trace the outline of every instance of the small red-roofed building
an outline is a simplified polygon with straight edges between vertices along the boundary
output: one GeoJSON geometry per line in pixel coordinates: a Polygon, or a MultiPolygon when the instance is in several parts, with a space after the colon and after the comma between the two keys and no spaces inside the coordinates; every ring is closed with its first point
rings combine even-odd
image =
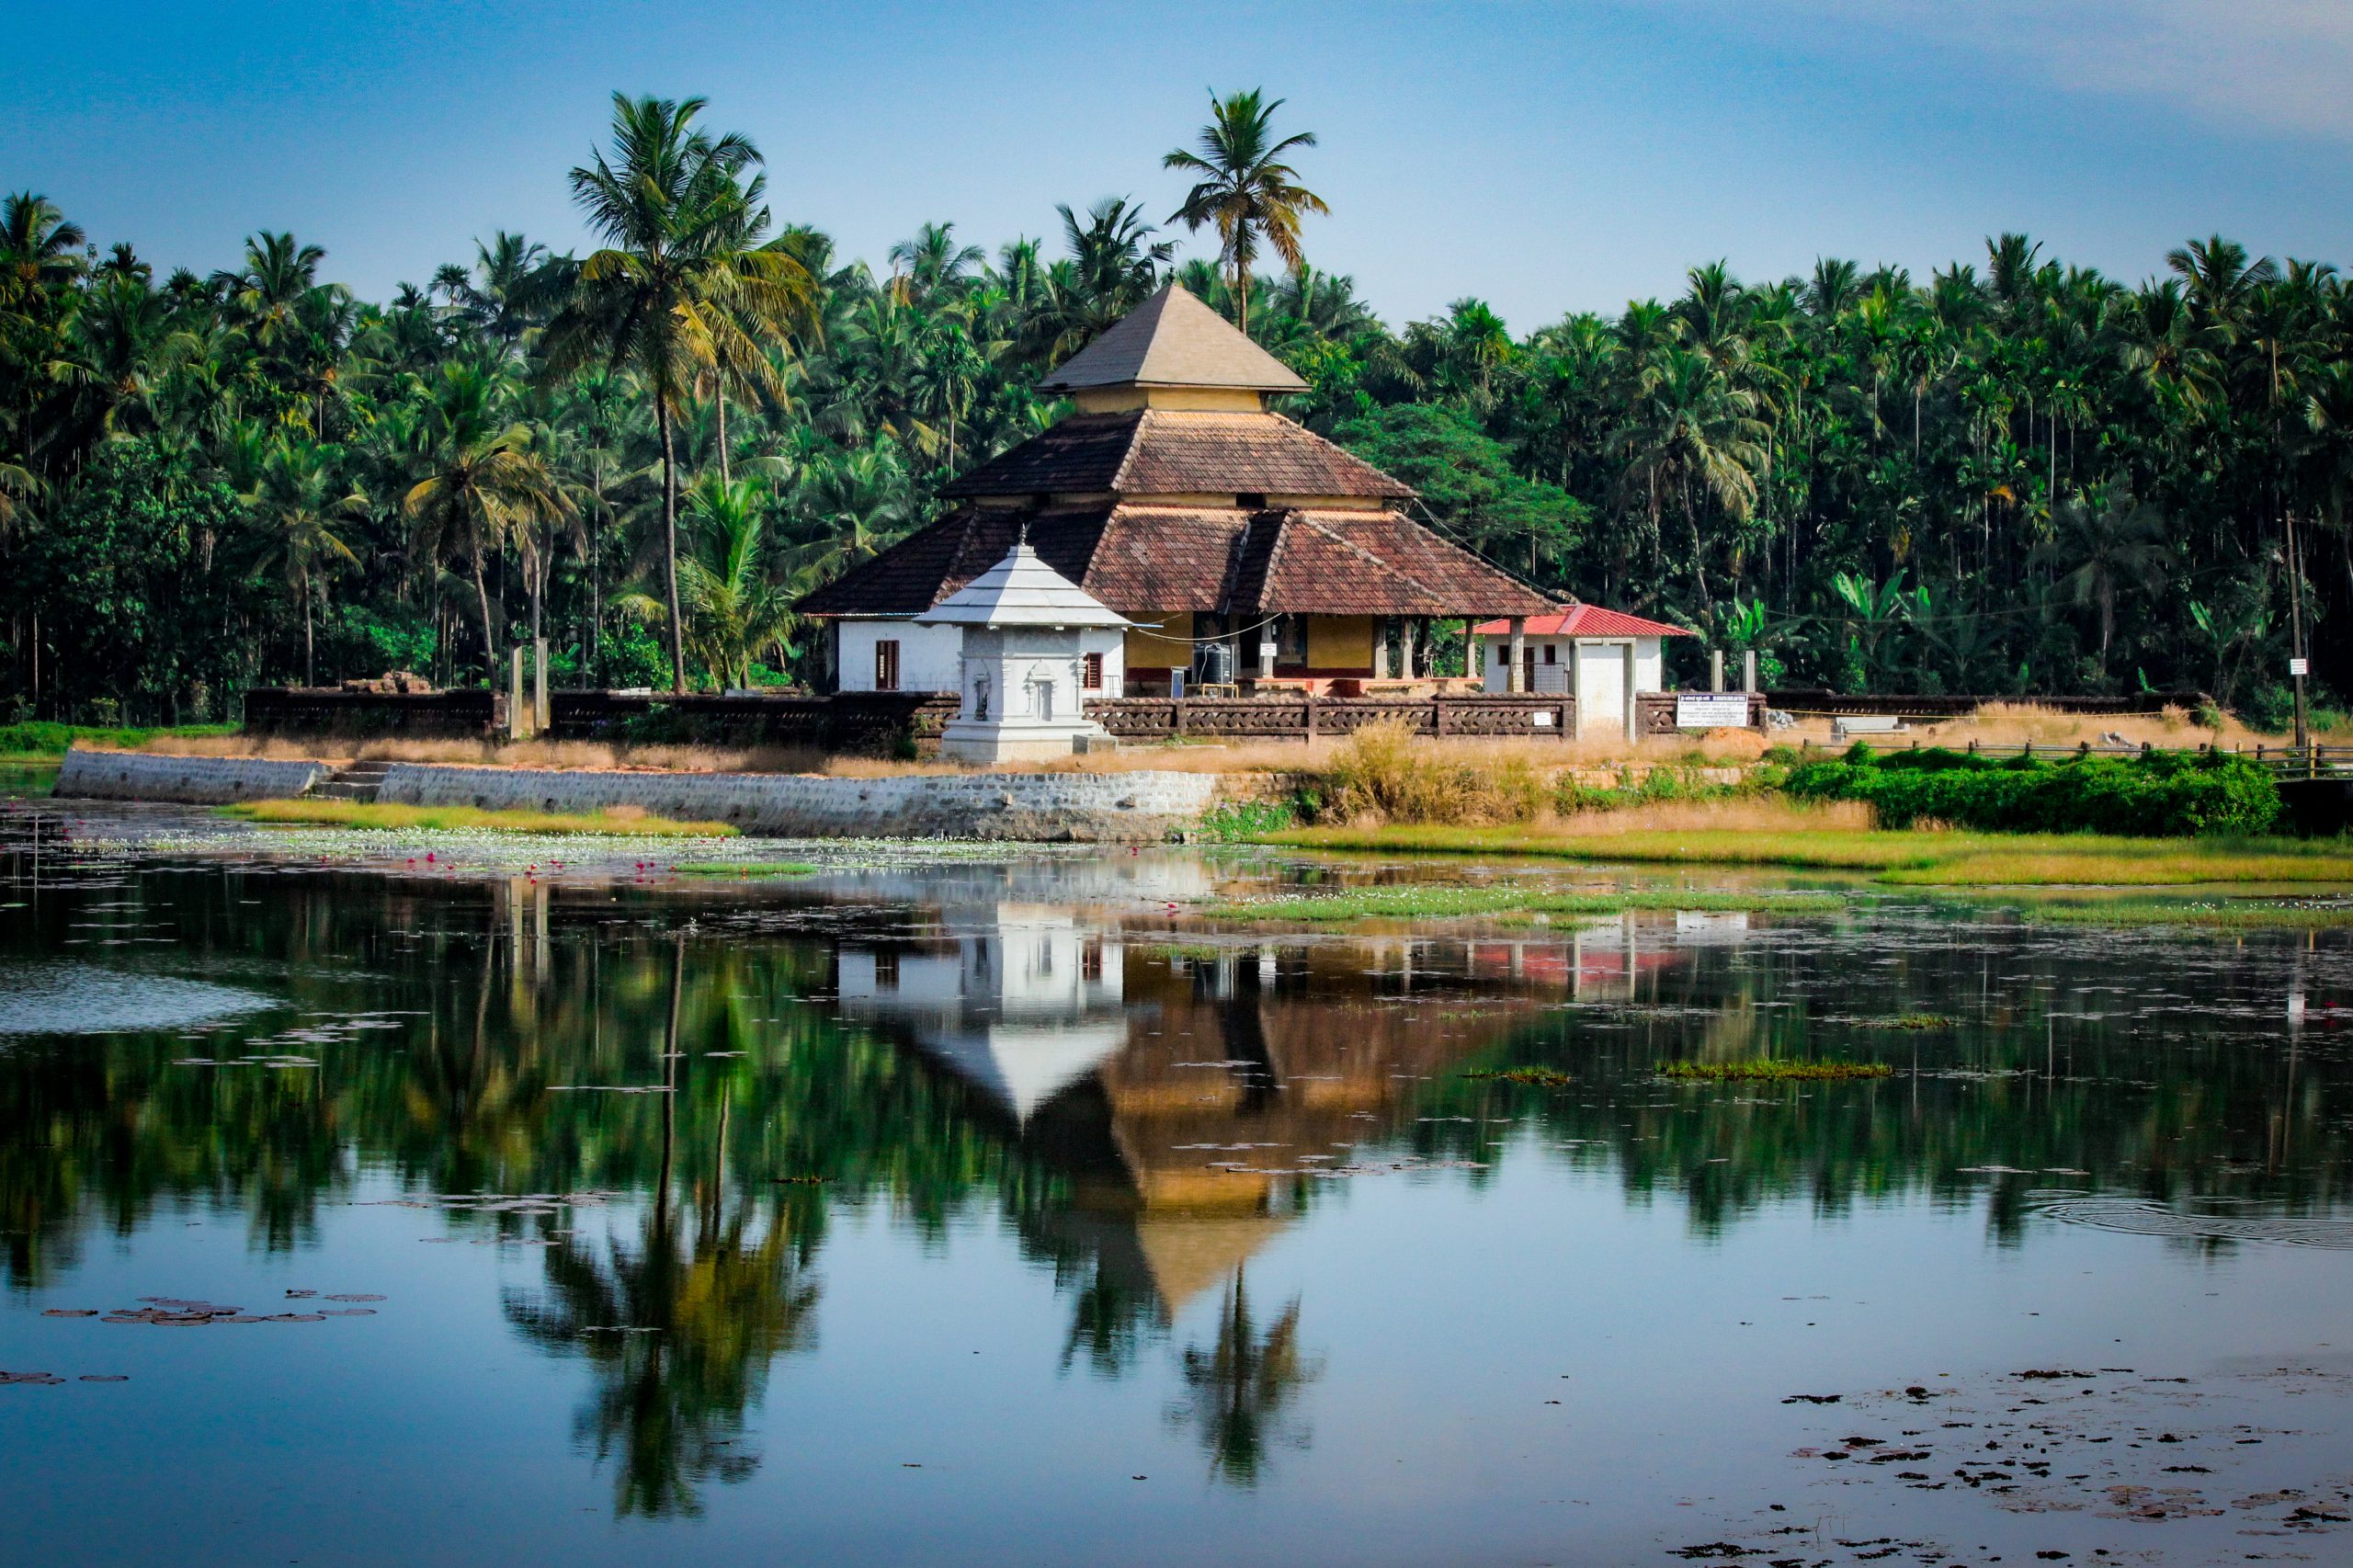
{"type": "Polygon", "coordinates": [[[1510,619],[1493,619],[1474,627],[1484,692],[1557,693],[1574,697],[1576,733],[1627,733],[1638,694],[1665,690],[1664,640],[1696,635],[1685,628],[1587,604],[1574,603],[1549,613],[1529,617],[1516,626],[1510,619]],[[1513,647],[1518,645],[1519,681],[1513,681],[1513,647]]]}

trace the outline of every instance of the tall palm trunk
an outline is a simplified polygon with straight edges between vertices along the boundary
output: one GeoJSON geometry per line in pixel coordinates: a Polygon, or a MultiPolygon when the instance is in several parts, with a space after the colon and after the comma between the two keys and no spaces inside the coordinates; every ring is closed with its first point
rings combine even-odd
{"type": "Polygon", "coordinates": [[[305,687],[316,687],[313,620],[313,591],[308,574],[304,573],[301,582],[301,594],[304,608],[305,635],[305,687]]]}
{"type": "Polygon", "coordinates": [[[493,619],[483,567],[483,544],[478,527],[470,530],[470,558],[473,585],[476,590],[485,653],[485,687],[494,692],[498,684],[497,657],[493,619]]]}
{"type": "Polygon", "coordinates": [[[727,403],[722,383],[716,398],[717,437],[719,465],[722,483],[732,483],[732,469],[727,429],[727,403]]]}
{"type": "Polygon", "coordinates": [[[688,691],[678,580],[676,514],[677,506],[677,484],[674,432],[667,401],[657,393],[654,402],[663,464],[663,517],[665,538],[665,591],[673,662],[674,693],[682,696],[688,691]]]}

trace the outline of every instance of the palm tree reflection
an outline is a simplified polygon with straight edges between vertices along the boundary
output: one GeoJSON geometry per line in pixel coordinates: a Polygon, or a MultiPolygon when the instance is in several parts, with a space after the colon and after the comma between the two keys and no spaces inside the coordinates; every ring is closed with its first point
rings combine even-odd
{"type": "Polygon", "coordinates": [[[678,1043],[684,957],[682,943],[674,950],[664,1057],[665,1084],[660,1171],[637,1244],[608,1237],[602,1251],[575,1238],[547,1253],[545,1291],[509,1294],[506,1311],[524,1335],[553,1351],[584,1354],[597,1372],[598,1386],[575,1419],[575,1432],[601,1463],[620,1452],[615,1509],[620,1516],[698,1515],[697,1483],[745,1481],[757,1466],[758,1456],[745,1446],[744,1416],[763,1392],[768,1363],[778,1356],[812,1346],[818,1287],[805,1278],[819,1228],[791,1198],[777,1198],[756,1223],[748,1202],[729,1203],[723,1162],[730,1099],[723,1087],[708,1177],[689,1207],[695,1227],[689,1236],[679,1228],[672,1193],[677,1160],[678,1043]]]}
{"type": "Polygon", "coordinates": [[[1299,1346],[1300,1299],[1295,1295],[1272,1324],[1260,1332],[1253,1319],[1243,1270],[1238,1267],[1223,1299],[1215,1342],[1209,1347],[1190,1346],[1181,1354],[1180,1371],[1188,1392],[1167,1411],[1171,1425],[1193,1423],[1211,1461],[1211,1477],[1245,1489],[1256,1485],[1275,1447],[1307,1448],[1312,1434],[1286,1407],[1295,1393],[1322,1374],[1321,1359],[1302,1355],[1299,1346]]]}
{"type": "Polygon", "coordinates": [[[551,1350],[586,1358],[598,1383],[575,1419],[575,1433],[601,1462],[619,1454],[615,1505],[620,1516],[698,1515],[698,1483],[742,1481],[758,1465],[758,1455],[745,1447],[745,1415],[764,1392],[768,1363],[779,1355],[812,1347],[818,1287],[805,1277],[809,1250],[796,1237],[788,1200],[757,1223],[742,1209],[685,1234],[673,1226],[668,1204],[657,1202],[634,1245],[617,1236],[598,1246],[575,1240],[546,1254],[546,1290],[509,1295],[506,1313],[525,1335],[551,1350]]]}

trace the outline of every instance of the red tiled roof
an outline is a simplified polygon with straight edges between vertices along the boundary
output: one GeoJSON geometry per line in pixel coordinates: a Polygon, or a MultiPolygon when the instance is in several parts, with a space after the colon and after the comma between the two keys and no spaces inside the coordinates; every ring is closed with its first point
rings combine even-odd
{"type": "Polygon", "coordinates": [[[952,496],[1111,494],[1138,496],[1197,494],[1243,494],[1404,499],[1413,496],[1411,488],[1287,418],[1271,413],[1145,409],[1097,415],[1075,415],[949,483],[944,494],[952,496]]]}
{"type": "Polygon", "coordinates": [[[1027,517],[1029,542],[1046,562],[1113,608],[1131,615],[1180,612],[1438,616],[1540,614],[1550,607],[1545,597],[1399,513],[1364,509],[1303,511],[1119,503],[1043,509],[964,507],[800,600],[801,613],[814,615],[914,615],[923,612],[1001,559],[1027,517]]]}
{"type": "Polygon", "coordinates": [[[1333,509],[1288,512],[1279,538],[1271,541],[1262,585],[1245,608],[1278,612],[1452,617],[1492,612],[1495,608],[1528,613],[1541,611],[1546,602],[1542,595],[1399,513],[1333,509]]]}
{"type": "MultiPolygon", "coordinates": [[[[1558,613],[1528,617],[1525,623],[1525,634],[1532,636],[1643,637],[1694,636],[1698,634],[1683,627],[1646,619],[1633,615],[1580,602],[1558,613]]],[[[1507,635],[1510,629],[1507,619],[1485,622],[1474,628],[1476,634],[1493,636],[1507,635]]]]}

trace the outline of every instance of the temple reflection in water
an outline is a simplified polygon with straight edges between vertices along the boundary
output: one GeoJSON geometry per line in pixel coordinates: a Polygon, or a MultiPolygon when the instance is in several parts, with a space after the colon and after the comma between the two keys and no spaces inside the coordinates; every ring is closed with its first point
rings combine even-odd
{"type": "MultiPolygon", "coordinates": [[[[1086,1255],[1120,1290],[1149,1301],[1164,1322],[1222,1280],[1284,1227],[1318,1167],[1345,1169],[1359,1149],[1391,1139],[1424,1083],[1456,1071],[1560,1000],[1629,1001],[1680,947],[1639,938],[1635,923],[1617,917],[1525,939],[1191,940],[1126,933],[1061,904],[1001,900],[944,907],[936,932],[914,939],[847,943],[837,951],[837,1006],[844,1020],[870,1025],[972,1086],[1003,1119],[1001,1133],[1066,1180],[1068,1204],[1032,1208],[1024,1229],[1055,1256],[1086,1255]]],[[[1701,939],[1724,940],[1732,928],[1711,925],[1701,939]]]]}

